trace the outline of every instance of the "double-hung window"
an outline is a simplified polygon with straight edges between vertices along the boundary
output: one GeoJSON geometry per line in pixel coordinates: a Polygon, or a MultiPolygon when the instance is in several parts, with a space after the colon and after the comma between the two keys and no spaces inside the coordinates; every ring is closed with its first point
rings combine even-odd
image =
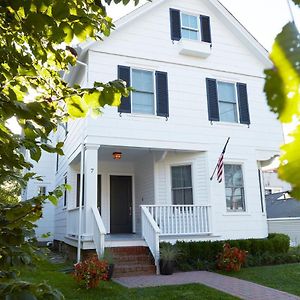
{"type": "Polygon", "coordinates": [[[236,123],[238,122],[237,103],[236,85],[232,83],[218,81],[217,83],[217,87],[219,106],[219,111],[220,121],[236,123]]]}
{"type": "Polygon", "coordinates": [[[155,115],[155,107],[154,84],[154,76],[153,72],[149,71],[142,70],[132,69],[132,85],[134,89],[132,93],[132,113],[136,113],[155,115]]]}
{"type": "Polygon", "coordinates": [[[208,105],[208,117],[209,121],[214,122],[222,121],[223,122],[237,123],[250,125],[250,116],[248,102],[247,84],[239,82],[233,83],[229,82],[219,81],[213,78],[206,78],[207,97],[208,105]]]}
{"type": "Polygon", "coordinates": [[[193,204],[192,178],[191,171],[191,165],[186,165],[184,166],[175,166],[171,167],[172,185],[172,201],[174,205],[184,205],[193,204]]]}
{"type": "Polygon", "coordinates": [[[245,199],[244,186],[243,177],[242,166],[238,164],[224,164],[225,185],[226,195],[226,203],[227,211],[245,211],[245,199]]]}
{"type": "Polygon", "coordinates": [[[47,192],[46,186],[39,186],[38,189],[38,195],[41,196],[45,196],[47,192]]]}
{"type": "Polygon", "coordinates": [[[199,16],[189,15],[190,14],[181,13],[181,34],[182,38],[193,40],[199,40],[200,38],[200,20],[199,16]]]}

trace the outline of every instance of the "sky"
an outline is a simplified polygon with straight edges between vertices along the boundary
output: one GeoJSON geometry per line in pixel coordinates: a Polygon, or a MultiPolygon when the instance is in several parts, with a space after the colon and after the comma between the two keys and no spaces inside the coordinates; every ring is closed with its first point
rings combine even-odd
{"type": "MultiPolygon", "coordinates": [[[[274,40],[277,34],[287,22],[291,20],[291,16],[288,5],[287,0],[219,0],[248,30],[266,49],[270,51],[274,40]]],[[[108,8],[108,14],[115,20],[134,9],[134,5],[132,4],[125,7],[121,4],[117,5],[113,5],[108,8]]],[[[300,10],[293,7],[294,17],[300,25],[300,10]]],[[[147,1],[141,0],[141,5],[147,1]]]]}

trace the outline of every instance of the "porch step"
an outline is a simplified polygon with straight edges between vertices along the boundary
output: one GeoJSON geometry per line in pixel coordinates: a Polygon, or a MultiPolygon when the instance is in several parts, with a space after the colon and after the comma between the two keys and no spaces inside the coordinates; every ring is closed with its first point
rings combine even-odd
{"type": "Polygon", "coordinates": [[[133,276],[142,275],[155,274],[155,267],[153,258],[150,252],[148,247],[135,246],[133,247],[117,247],[105,248],[111,255],[113,259],[115,265],[113,277],[118,277],[133,276]]]}

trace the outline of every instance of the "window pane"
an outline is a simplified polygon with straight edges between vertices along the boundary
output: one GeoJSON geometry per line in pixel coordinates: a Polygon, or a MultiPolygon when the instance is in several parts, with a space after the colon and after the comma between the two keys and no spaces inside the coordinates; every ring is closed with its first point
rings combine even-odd
{"type": "Polygon", "coordinates": [[[224,167],[225,178],[226,198],[226,202],[227,210],[234,210],[243,211],[245,210],[245,206],[244,187],[242,169],[241,165],[233,165],[225,164],[224,167]]]}
{"type": "Polygon", "coordinates": [[[132,69],[132,85],[135,90],[140,91],[149,92],[153,93],[154,92],[153,81],[153,73],[149,71],[137,70],[132,69]]]}
{"type": "Polygon", "coordinates": [[[186,14],[182,14],[182,26],[185,27],[189,27],[189,16],[186,14]]]}
{"type": "Polygon", "coordinates": [[[172,188],[177,188],[192,187],[191,170],[191,166],[189,165],[187,166],[180,166],[172,167],[172,188]]]}
{"type": "Polygon", "coordinates": [[[227,102],[219,102],[219,109],[220,117],[220,121],[229,122],[236,122],[238,121],[237,116],[237,111],[236,104],[227,102]]]}
{"type": "Polygon", "coordinates": [[[150,93],[133,92],[132,95],[132,111],[135,113],[154,114],[154,94],[150,93]]]}
{"type": "Polygon", "coordinates": [[[234,103],[236,103],[236,98],[235,85],[231,83],[222,82],[218,82],[218,97],[219,101],[229,102],[234,103]]]}
{"type": "Polygon", "coordinates": [[[182,27],[186,27],[198,30],[198,22],[197,17],[192,15],[182,14],[182,27]]]}
{"type": "Polygon", "coordinates": [[[183,29],[182,30],[182,37],[188,39],[194,40],[198,40],[198,32],[193,30],[183,29]]]}
{"type": "Polygon", "coordinates": [[[184,191],[182,190],[173,190],[173,204],[176,205],[183,205],[184,203],[184,191]]]}
{"type": "Polygon", "coordinates": [[[198,30],[198,21],[196,16],[189,16],[189,27],[194,29],[198,30]]]}
{"type": "Polygon", "coordinates": [[[185,189],[184,192],[184,204],[187,205],[192,205],[193,203],[192,188],[188,189],[185,189]]]}

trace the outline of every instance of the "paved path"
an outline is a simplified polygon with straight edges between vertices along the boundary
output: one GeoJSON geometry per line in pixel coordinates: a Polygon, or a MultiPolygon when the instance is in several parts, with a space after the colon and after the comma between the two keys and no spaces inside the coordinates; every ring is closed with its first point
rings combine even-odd
{"type": "Polygon", "coordinates": [[[293,295],[257,284],[247,281],[206,271],[197,271],[195,272],[191,272],[175,273],[169,276],[159,275],[154,275],[131,277],[125,277],[113,279],[118,283],[129,288],[136,288],[151,287],[169,285],[176,285],[198,283],[205,285],[242,299],[253,300],[287,300],[296,299],[300,300],[300,297],[293,295]]]}

